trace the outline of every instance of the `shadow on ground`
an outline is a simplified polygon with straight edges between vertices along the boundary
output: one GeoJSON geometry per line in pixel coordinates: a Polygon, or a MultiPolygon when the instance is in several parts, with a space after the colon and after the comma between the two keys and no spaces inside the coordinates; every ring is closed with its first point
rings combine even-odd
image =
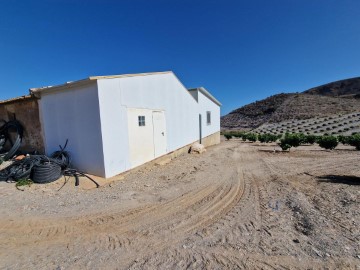
{"type": "Polygon", "coordinates": [[[323,176],[318,176],[317,178],[319,182],[336,183],[338,183],[350,185],[360,185],[360,177],[356,176],[338,175],[325,175],[323,176]]]}

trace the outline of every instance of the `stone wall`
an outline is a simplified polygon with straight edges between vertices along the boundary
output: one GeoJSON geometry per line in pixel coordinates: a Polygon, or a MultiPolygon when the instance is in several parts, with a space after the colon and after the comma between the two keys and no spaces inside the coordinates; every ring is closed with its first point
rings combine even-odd
{"type": "Polygon", "coordinates": [[[40,153],[44,153],[44,144],[39,116],[39,112],[38,103],[36,98],[31,96],[24,96],[16,99],[4,101],[0,102],[0,120],[4,120],[7,121],[16,119],[21,123],[24,128],[24,135],[22,144],[20,150],[27,151],[32,151],[36,150],[40,152],[40,153]]]}

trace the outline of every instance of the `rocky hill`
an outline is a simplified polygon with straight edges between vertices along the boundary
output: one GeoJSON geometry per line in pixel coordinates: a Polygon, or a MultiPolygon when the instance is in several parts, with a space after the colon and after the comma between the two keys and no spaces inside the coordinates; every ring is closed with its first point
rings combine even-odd
{"type": "Polygon", "coordinates": [[[265,99],[246,105],[231,112],[227,115],[221,118],[221,129],[251,130],[267,123],[278,123],[291,120],[302,120],[333,115],[339,115],[355,112],[360,112],[360,77],[346,80],[343,80],[312,88],[302,93],[291,93],[285,94],[283,93],[271,96],[265,99]]]}
{"type": "Polygon", "coordinates": [[[338,81],[330,83],[320,86],[312,88],[304,92],[306,94],[316,95],[320,95],[336,97],[360,97],[360,77],[355,77],[357,78],[354,78],[343,80],[338,81]]]}

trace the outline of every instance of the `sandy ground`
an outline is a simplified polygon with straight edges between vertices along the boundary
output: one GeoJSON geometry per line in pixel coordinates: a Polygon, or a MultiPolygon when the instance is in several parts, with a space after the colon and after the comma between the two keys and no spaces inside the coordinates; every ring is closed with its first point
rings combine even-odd
{"type": "Polygon", "coordinates": [[[344,147],[339,150],[325,151],[315,146],[302,146],[288,153],[274,152],[275,145],[254,144],[231,140],[210,148],[206,153],[199,155],[184,155],[163,166],[141,167],[126,175],[123,179],[97,189],[85,190],[74,188],[72,179],[63,187],[64,180],[44,185],[33,185],[21,191],[16,190],[14,184],[0,183],[1,206],[0,211],[0,269],[360,269],[360,173],[359,162],[360,153],[344,147]]]}

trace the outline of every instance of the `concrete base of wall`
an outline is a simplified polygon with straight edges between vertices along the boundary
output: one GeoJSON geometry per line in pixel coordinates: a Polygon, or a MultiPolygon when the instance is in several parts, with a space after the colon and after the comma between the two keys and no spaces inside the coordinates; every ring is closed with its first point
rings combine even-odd
{"type": "Polygon", "coordinates": [[[220,142],[220,132],[217,132],[213,134],[202,139],[202,144],[206,147],[213,145],[219,144],[220,142]]]}
{"type": "MultiPolygon", "coordinates": [[[[149,168],[155,165],[164,165],[168,163],[173,159],[183,154],[188,153],[190,148],[192,144],[189,144],[185,146],[178,149],[158,158],[136,167],[132,169],[110,178],[104,178],[96,176],[90,176],[97,181],[100,186],[103,186],[111,183],[111,182],[124,180],[126,175],[137,170],[149,168]]],[[[217,132],[202,139],[202,142],[205,147],[207,147],[221,143],[220,142],[220,132],[217,132]]],[[[80,181],[80,188],[85,189],[92,189],[96,187],[91,181],[87,181],[84,178],[84,181],[80,181]]]]}
{"type": "MultiPolygon", "coordinates": [[[[113,181],[119,180],[124,178],[125,175],[134,170],[150,167],[156,165],[164,165],[168,163],[173,159],[181,155],[189,152],[190,148],[193,143],[192,143],[171,152],[167,154],[156,159],[150,161],[144,164],[127,171],[113,177],[106,179],[106,181],[98,181],[102,183],[99,185],[107,184],[113,181]]],[[[206,137],[202,139],[202,144],[206,147],[210,147],[208,146],[219,144],[220,142],[220,132],[217,132],[213,134],[206,137]]],[[[196,141],[194,142],[198,142],[200,141],[196,141]]],[[[99,179],[101,178],[96,178],[99,179]]]]}
{"type": "MultiPolygon", "coordinates": [[[[190,148],[193,143],[192,143],[169,153],[150,162],[154,162],[161,165],[167,163],[171,160],[185,153],[188,153],[190,148]]],[[[202,144],[206,147],[210,147],[208,146],[219,144],[220,142],[220,132],[217,132],[204,138],[202,138],[202,144]]],[[[198,142],[200,141],[195,141],[198,142]]]]}

